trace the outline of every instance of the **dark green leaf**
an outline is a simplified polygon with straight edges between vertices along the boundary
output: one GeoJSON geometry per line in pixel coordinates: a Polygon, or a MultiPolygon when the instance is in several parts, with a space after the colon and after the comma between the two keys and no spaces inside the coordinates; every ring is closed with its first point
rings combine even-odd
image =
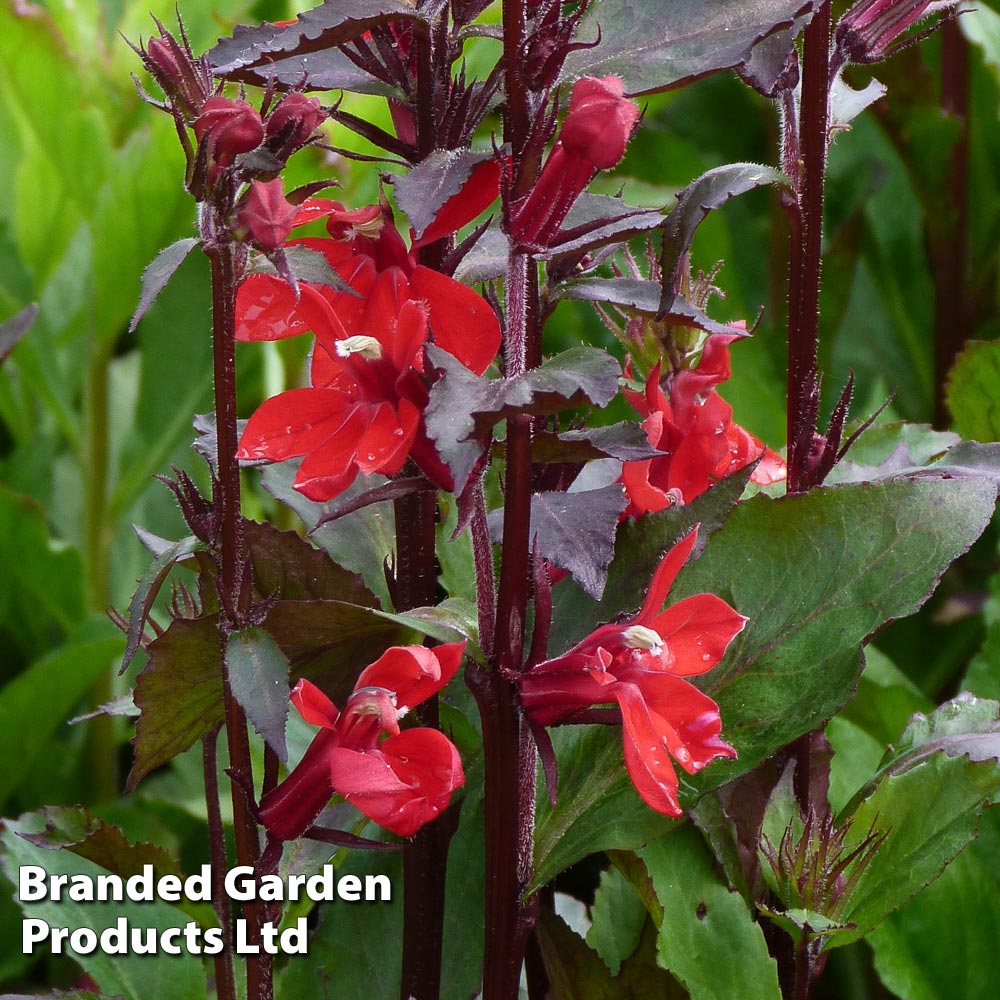
{"type": "Polygon", "coordinates": [[[193,536],[189,536],[173,544],[157,557],[140,580],[128,608],[128,628],[126,646],[120,673],[125,673],[140,646],[146,621],[158,592],[173,566],[196,552],[205,550],[205,545],[193,536]]]}
{"type": "Polygon", "coordinates": [[[776,964],[768,953],[762,931],[754,921],[741,896],[726,887],[714,870],[712,857],[696,830],[688,824],[638,852],[647,869],[663,912],[658,941],[658,960],[688,989],[692,1000],[771,1000],[780,998],[776,964]],[[729,961],[726,956],[739,956],[738,961],[729,961]]]}
{"type": "Polygon", "coordinates": [[[717,594],[750,619],[717,668],[705,676],[702,686],[720,705],[725,738],[738,749],[739,761],[710,767],[694,781],[701,786],[709,776],[717,783],[753,767],[777,748],[828,720],[851,696],[861,665],[861,645],[883,622],[913,613],[928,597],[946,567],[969,547],[986,526],[995,504],[995,486],[983,480],[926,480],[835,487],[779,500],[757,497],[739,505],[721,531],[713,536],[700,560],[684,568],[671,594],[672,602],[702,591],[717,594]]]}
{"type": "Polygon", "coordinates": [[[223,721],[223,657],[217,615],[191,620],[176,620],[147,647],[148,663],[137,677],[134,695],[135,702],[141,713],[136,725],[134,762],[126,784],[127,790],[132,791],[142,778],[191,746],[223,721]]]}
{"type": "Polygon", "coordinates": [[[557,258],[568,255],[581,255],[607,245],[622,243],[635,236],[650,232],[663,224],[664,216],[660,211],[627,205],[620,197],[585,193],[578,198],[570,211],[556,240],[545,248],[536,248],[535,255],[541,259],[557,258]]]}
{"type": "MultiPolygon", "coordinates": [[[[109,955],[98,949],[88,955],[74,956],[76,963],[94,979],[102,993],[119,994],[130,1000],[148,1000],[152,995],[161,1000],[192,1000],[206,995],[205,975],[200,960],[191,954],[169,955],[163,952],[153,955],[109,955]]],[[[64,896],[60,901],[50,900],[21,904],[25,918],[42,919],[52,927],[88,927],[99,933],[124,919],[130,927],[154,929],[184,928],[191,919],[182,909],[161,902],[78,902],[64,896]]],[[[29,814],[16,821],[5,821],[0,837],[2,867],[8,879],[17,885],[19,866],[39,865],[51,875],[82,875],[92,878],[107,872],[99,865],[65,851],[46,850],[28,842],[20,835],[41,832],[45,826],[45,815],[29,814]]]]}
{"type": "Polygon", "coordinates": [[[751,163],[734,163],[710,170],[692,182],[677,194],[677,203],[667,216],[663,229],[663,244],[661,256],[662,296],[658,314],[667,315],[674,309],[679,268],[691,246],[696,230],[712,210],[720,208],[732,198],[758,187],[770,184],[788,184],[787,178],[774,168],[751,163]]]}
{"type": "Polygon", "coordinates": [[[129,326],[130,332],[134,331],[146,313],[191,251],[199,242],[197,238],[190,237],[179,240],[160,251],[154,260],[147,266],[142,275],[142,288],[140,300],[132,316],[129,326]]]}
{"type": "Polygon", "coordinates": [[[600,38],[602,44],[572,52],[564,65],[563,77],[569,81],[583,76],[619,75],[625,82],[626,91],[636,96],[680,86],[717,71],[745,64],[754,45],[776,32],[794,25],[799,28],[816,4],[807,0],[766,0],[751,4],[735,4],[726,0],[686,0],[664,4],[658,0],[605,0],[589,9],[578,30],[578,41],[589,42],[600,38]]]}
{"type": "Polygon", "coordinates": [[[470,601],[460,598],[448,598],[438,606],[417,608],[401,613],[385,612],[373,609],[370,614],[384,620],[415,631],[422,635],[444,643],[452,643],[464,640],[468,641],[467,654],[485,664],[485,658],[478,646],[478,628],[476,607],[470,601]]]}
{"type": "Polygon", "coordinates": [[[428,434],[455,475],[457,492],[461,490],[483,450],[482,440],[494,425],[514,414],[549,415],[588,404],[602,408],[617,395],[620,364],[604,351],[590,347],[577,347],[556,356],[538,367],[513,378],[492,380],[475,376],[449,354],[430,345],[427,350],[433,365],[445,373],[431,388],[425,417],[428,434]]]}
{"type": "Polygon", "coordinates": [[[591,459],[610,457],[623,461],[640,461],[662,455],[660,451],[649,444],[647,436],[641,425],[629,421],[616,424],[597,427],[588,427],[556,434],[542,431],[534,434],[532,440],[532,461],[555,464],[583,462],[591,459]]]}
{"type": "MultiPolygon", "coordinates": [[[[50,851],[64,849],[101,867],[109,872],[126,877],[141,874],[146,864],[153,865],[155,879],[165,875],[184,875],[176,859],[160,846],[147,842],[131,843],[118,826],[111,825],[80,807],[53,807],[45,807],[41,812],[45,825],[43,830],[23,835],[30,843],[50,851]]],[[[189,900],[184,895],[176,905],[195,919],[204,927],[218,926],[218,922],[210,904],[189,900]]]]}
{"type": "Polygon", "coordinates": [[[243,708],[258,733],[283,762],[288,760],[285,739],[285,727],[288,716],[289,696],[289,661],[273,638],[262,628],[251,628],[230,635],[226,646],[225,663],[232,695],[243,708]]]}
{"type": "Polygon", "coordinates": [[[2,365],[24,335],[30,328],[37,317],[38,307],[34,304],[26,307],[14,316],[0,324],[0,367],[2,365]]]}

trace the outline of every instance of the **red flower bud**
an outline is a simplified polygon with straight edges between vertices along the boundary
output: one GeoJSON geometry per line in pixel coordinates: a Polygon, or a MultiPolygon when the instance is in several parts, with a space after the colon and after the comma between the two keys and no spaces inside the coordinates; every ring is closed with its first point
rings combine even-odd
{"type": "Polygon", "coordinates": [[[253,150],[260,145],[264,137],[264,128],[259,114],[247,101],[230,99],[222,96],[215,96],[206,101],[194,125],[194,131],[199,142],[208,144],[208,156],[222,166],[228,165],[236,155],[253,150]]]}
{"type": "Polygon", "coordinates": [[[265,128],[267,146],[281,159],[285,159],[305,144],[324,120],[326,116],[317,98],[310,98],[299,92],[290,92],[280,101],[267,118],[265,128]]]}
{"type": "Polygon", "coordinates": [[[624,97],[623,83],[619,77],[610,76],[603,78],[583,78],[575,84],[572,92],[569,112],[558,137],[569,154],[585,159],[597,170],[608,169],[616,165],[624,155],[625,149],[639,115],[639,109],[634,102],[624,97]]]}
{"type": "Polygon", "coordinates": [[[145,48],[139,52],[145,66],[164,92],[185,115],[195,115],[199,113],[207,99],[211,96],[213,87],[210,67],[205,57],[195,58],[184,36],[178,41],[161,26],[161,35],[150,39],[145,48]]]}
{"type": "Polygon", "coordinates": [[[276,178],[270,181],[253,181],[249,192],[238,213],[238,222],[249,230],[254,241],[267,253],[272,252],[284,242],[292,229],[298,209],[284,198],[282,179],[276,178]]]}
{"type": "Polygon", "coordinates": [[[933,3],[929,0],[860,0],[844,14],[837,26],[836,37],[837,46],[847,61],[860,64],[876,62],[893,53],[893,44],[916,22],[924,17],[955,9],[957,3],[933,3]]]}

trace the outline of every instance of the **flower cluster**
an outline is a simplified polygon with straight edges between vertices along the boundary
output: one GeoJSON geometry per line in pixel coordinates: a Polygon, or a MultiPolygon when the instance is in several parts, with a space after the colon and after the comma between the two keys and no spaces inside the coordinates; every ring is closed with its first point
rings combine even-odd
{"type": "Polygon", "coordinates": [[[626,514],[633,517],[661,510],[675,503],[688,503],[716,481],[760,458],[751,480],[762,486],[785,479],[785,462],[733,419],[732,407],[718,394],[717,386],[731,377],[729,345],[743,333],[715,334],[707,338],[696,366],[673,371],[666,379],[669,395],[661,388],[659,364],[648,375],[643,393],[625,390],[631,404],[644,417],[643,426],[650,444],[664,453],[662,457],[623,463],[622,480],[629,502],[626,514]]]}
{"type": "Polygon", "coordinates": [[[301,679],[291,693],[291,700],[305,721],[321,728],[299,763],[284,781],[262,798],[259,817],[271,837],[285,842],[305,834],[336,792],[376,823],[404,838],[412,835],[447,807],[451,794],[465,782],[458,750],[441,732],[426,727],[400,730],[398,722],[409,710],[441,690],[457,672],[465,642],[439,646],[432,650],[421,646],[392,647],[361,673],[342,713],[315,685],[301,679]]]}
{"type": "Polygon", "coordinates": [[[691,552],[697,538],[697,528],[665,554],[653,576],[642,609],[625,623],[602,625],[564,655],[538,664],[520,677],[521,703],[535,725],[548,726],[580,722],[591,707],[616,703],[621,711],[626,768],[639,794],[655,811],[679,817],[678,782],[671,757],[688,773],[695,773],[717,757],[735,757],[737,752],[720,738],[721,722],[717,704],[683,678],[707,673],[719,662],[731,640],[742,630],[747,620],[717,596],[699,593],[661,611],[672,583],[691,552]]]}
{"type": "MultiPolygon", "coordinates": [[[[307,238],[295,241],[321,253],[349,287],[348,291],[303,282],[298,300],[285,280],[267,275],[252,275],[241,286],[237,300],[237,339],[272,340],[311,331],[316,335],[309,388],[289,390],[266,401],[252,416],[241,439],[239,458],[275,461],[304,455],[294,486],[313,500],[327,501],[344,491],[360,472],[394,475],[410,456],[435,484],[451,490],[454,480],[424,430],[422,414],[428,399],[422,349],[430,338],[478,375],[485,371],[497,353],[502,333],[491,306],[472,289],[416,261],[421,240],[406,246],[385,204],[349,211],[334,201],[313,199],[304,203],[294,219],[296,224],[326,218],[330,238],[307,238]]],[[[497,189],[496,169],[484,185],[475,173],[462,193],[443,205],[423,241],[436,239],[477,215],[497,189]]]]}

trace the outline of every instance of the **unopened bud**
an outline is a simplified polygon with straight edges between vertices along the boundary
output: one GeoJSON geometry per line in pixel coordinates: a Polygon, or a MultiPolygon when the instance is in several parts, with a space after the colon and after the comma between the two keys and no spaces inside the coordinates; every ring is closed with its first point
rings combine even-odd
{"type": "Polygon", "coordinates": [[[336,352],[340,357],[347,358],[356,354],[369,361],[381,359],[382,349],[378,340],[373,337],[365,335],[355,335],[336,342],[336,352]]]}
{"type": "Polygon", "coordinates": [[[161,36],[150,38],[142,54],[144,63],[163,91],[185,115],[197,115],[213,92],[211,74],[206,60],[194,58],[186,42],[182,44],[161,27],[161,36]]]}
{"type": "Polygon", "coordinates": [[[209,144],[209,157],[222,166],[228,165],[236,155],[256,149],[264,139],[264,128],[259,114],[247,101],[230,99],[222,96],[215,96],[206,101],[194,125],[194,132],[199,142],[209,144]]]}
{"type": "Polygon", "coordinates": [[[248,229],[254,241],[266,252],[272,252],[284,242],[292,229],[297,212],[297,207],[288,202],[284,195],[282,179],[276,178],[270,181],[253,181],[249,192],[238,213],[238,222],[248,229]]]}
{"type": "Polygon", "coordinates": [[[926,16],[953,10],[958,2],[932,2],[928,0],[862,0],[846,12],[838,24],[836,31],[836,44],[846,61],[859,64],[875,62],[888,55],[892,44],[904,34],[913,24],[926,16]]]}
{"type": "Polygon", "coordinates": [[[299,92],[290,92],[282,99],[269,115],[265,124],[266,144],[279,159],[285,160],[307,142],[326,117],[318,99],[307,97],[299,92]]]}
{"type": "Polygon", "coordinates": [[[621,78],[610,76],[602,78],[584,77],[576,82],[572,92],[569,111],[558,138],[569,154],[584,158],[596,169],[610,169],[622,159],[627,144],[639,116],[639,109],[635,102],[624,97],[624,86],[621,78]]]}

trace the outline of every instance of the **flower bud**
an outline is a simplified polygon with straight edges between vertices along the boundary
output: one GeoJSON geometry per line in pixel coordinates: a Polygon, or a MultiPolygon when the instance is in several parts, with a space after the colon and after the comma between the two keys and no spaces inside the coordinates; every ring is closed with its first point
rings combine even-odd
{"type": "Polygon", "coordinates": [[[624,97],[624,87],[621,78],[609,76],[602,78],[582,78],[573,87],[569,111],[559,136],[561,142],[569,154],[585,159],[597,170],[608,169],[615,166],[622,159],[627,144],[639,116],[639,109],[634,102],[624,97]]]}
{"type": "Polygon", "coordinates": [[[285,160],[307,142],[326,117],[318,99],[307,97],[299,92],[290,92],[280,101],[267,118],[265,125],[266,142],[268,147],[280,160],[285,160]]]}
{"type": "Polygon", "coordinates": [[[836,29],[836,44],[846,61],[858,64],[875,62],[890,54],[891,45],[917,21],[926,16],[954,9],[956,3],[931,2],[931,0],[860,0],[843,15],[836,29]]]}
{"type": "Polygon", "coordinates": [[[276,178],[267,182],[256,180],[252,182],[250,190],[238,213],[238,222],[248,229],[253,239],[265,252],[270,253],[282,245],[292,229],[298,209],[284,198],[282,179],[276,178]]]}
{"type": "Polygon", "coordinates": [[[185,115],[197,115],[212,94],[212,79],[207,63],[203,58],[195,59],[186,43],[182,44],[161,27],[161,36],[151,38],[141,54],[145,66],[164,92],[185,115]]]}
{"type": "Polygon", "coordinates": [[[221,166],[229,165],[236,155],[256,149],[264,139],[264,128],[259,114],[247,101],[230,99],[222,96],[215,96],[206,101],[194,125],[194,132],[200,143],[208,144],[208,156],[221,166]]]}

